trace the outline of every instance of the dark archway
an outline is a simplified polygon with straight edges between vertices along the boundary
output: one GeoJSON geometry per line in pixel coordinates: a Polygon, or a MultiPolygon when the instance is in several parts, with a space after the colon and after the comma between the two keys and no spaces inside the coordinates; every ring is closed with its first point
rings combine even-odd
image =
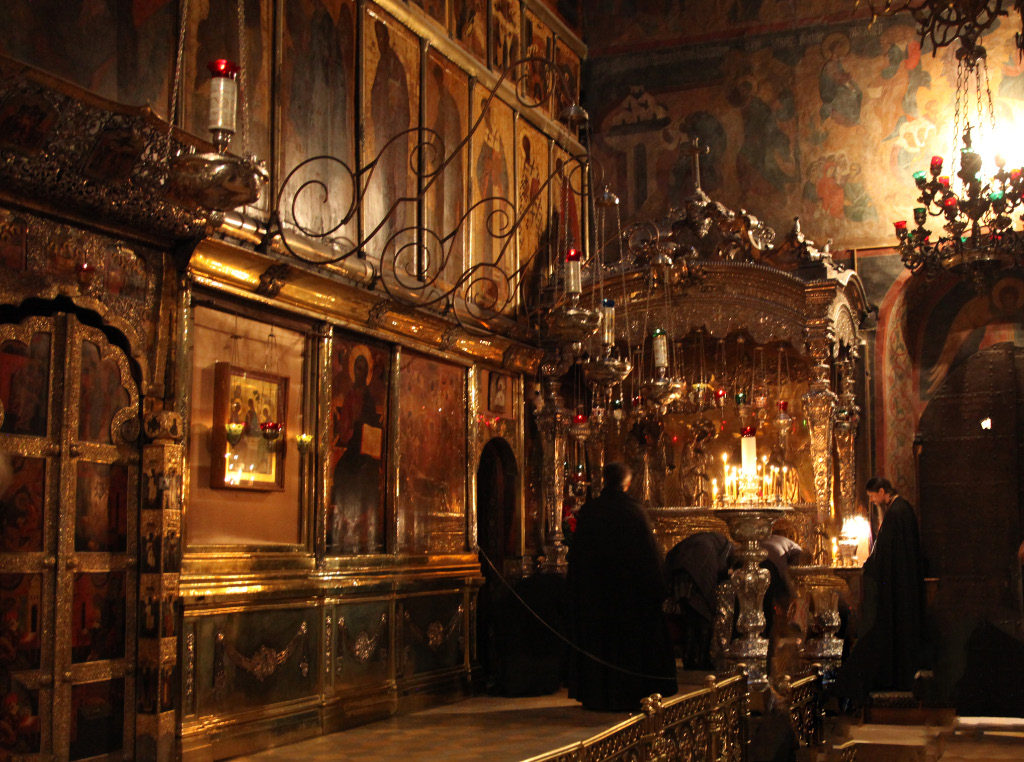
{"type": "Polygon", "coordinates": [[[1024,457],[1024,350],[1005,342],[976,353],[951,369],[921,417],[919,471],[922,548],[928,565],[929,587],[928,613],[939,699],[956,705],[959,714],[1020,716],[1024,709],[1024,690],[1018,678],[1024,669],[1020,567],[1015,554],[1022,537],[1021,491],[1024,483],[1018,476],[1024,457]]]}
{"type": "Polygon", "coordinates": [[[515,456],[508,442],[501,438],[494,438],[485,445],[481,454],[477,471],[477,527],[478,547],[486,557],[481,559],[485,577],[495,573],[504,574],[505,559],[517,555],[516,509],[518,493],[519,471],[515,456]],[[490,568],[487,559],[493,563],[498,572],[490,568]]]}
{"type": "Polygon", "coordinates": [[[477,471],[477,540],[482,571],[485,581],[479,595],[477,611],[477,657],[480,669],[474,680],[478,687],[492,691],[495,687],[496,640],[494,631],[497,601],[503,598],[505,583],[505,560],[516,555],[516,514],[518,479],[518,466],[512,449],[506,440],[495,437],[485,445],[481,454],[477,471]]]}

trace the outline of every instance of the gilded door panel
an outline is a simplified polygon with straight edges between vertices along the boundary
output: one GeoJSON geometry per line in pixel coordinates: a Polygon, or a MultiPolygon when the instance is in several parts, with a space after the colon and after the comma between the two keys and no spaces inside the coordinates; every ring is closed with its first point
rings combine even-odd
{"type": "Polygon", "coordinates": [[[0,738],[0,754],[47,755],[52,748],[52,695],[54,660],[54,614],[57,523],[60,461],[59,424],[53,424],[57,409],[53,398],[61,383],[50,371],[59,366],[54,354],[63,334],[59,319],[35,317],[16,325],[0,325],[0,469],[4,474],[0,481],[0,700],[11,729],[0,738]]]}
{"type": "Polygon", "coordinates": [[[47,436],[48,404],[48,387],[50,376],[50,360],[52,337],[37,318],[20,328],[6,333],[4,340],[0,342],[0,433],[41,437],[47,436]]]}
{"type": "Polygon", "coordinates": [[[136,547],[138,503],[138,394],[125,353],[110,344],[100,330],[80,325],[72,316],[31,317],[16,325],[0,325],[0,461],[4,473],[0,489],[0,700],[13,730],[0,737],[0,758],[7,753],[59,760],[131,757],[134,751],[134,681],[127,679],[135,653],[136,547]]]}
{"type": "Polygon", "coordinates": [[[102,755],[130,756],[133,750],[135,682],[125,678],[134,667],[137,597],[138,478],[138,394],[125,353],[108,342],[102,332],[68,317],[61,469],[61,495],[57,563],[54,723],[54,750],[70,749],[70,759],[93,758],[102,755]]]}

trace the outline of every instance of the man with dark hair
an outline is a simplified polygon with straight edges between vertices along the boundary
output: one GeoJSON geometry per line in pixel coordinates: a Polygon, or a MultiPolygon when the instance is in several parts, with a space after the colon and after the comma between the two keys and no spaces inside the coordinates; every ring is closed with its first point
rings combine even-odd
{"type": "Polygon", "coordinates": [[[874,477],[867,482],[866,488],[868,499],[880,509],[881,523],[870,554],[863,567],[863,603],[861,617],[860,636],[839,673],[836,686],[837,693],[858,705],[863,704],[869,692],[886,690],[907,691],[912,690],[915,673],[922,667],[924,600],[924,577],[917,517],[910,503],[900,496],[887,479],[874,477]]]}
{"type": "Polygon", "coordinates": [[[569,694],[589,709],[609,711],[638,711],[641,699],[651,694],[673,695],[677,690],[674,654],[661,607],[668,594],[663,574],[660,552],[642,507],[626,493],[633,473],[624,463],[609,463],[604,470],[604,488],[599,497],[585,503],[580,510],[568,558],[569,625],[572,644],[568,674],[569,694]]]}

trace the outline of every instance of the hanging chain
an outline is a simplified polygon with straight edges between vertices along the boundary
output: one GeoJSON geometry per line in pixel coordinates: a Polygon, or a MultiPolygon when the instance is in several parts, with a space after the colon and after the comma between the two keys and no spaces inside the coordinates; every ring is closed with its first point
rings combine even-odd
{"type": "Polygon", "coordinates": [[[952,144],[952,149],[951,174],[955,174],[954,170],[958,167],[959,146],[961,115],[961,111],[963,107],[962,99],[964,86],[964,67],[963,60],[959,59],[957,67],[957,75],[955,99],[954,124],[952,144]]]}
{"type": "Polygon", "coordinates": [[[170,159],[173,127],[176,120],[176,114],[182,67],[188,11],[189,0],[181,0],[180,25],[171,96],[170,112],[168,116],[168,125],[164,159],[166,163],[170,159]]]}
{"type": "Polygon", "coordinates": [[[240,67],[239,80],[240,102],[242,121],[242,137],[240,154],[243,158],[249,155],[249,145],[248,141],[249,129],[249,120],[247,76],[245,20],[244,0],[237,0],[239,63],[240,67]]]}
{"type": "Polygon", "coordinates": [[[994,137],[995,131],[995,123],[994,106],[990,86],[986,59],[982,59],[982,64],[987,103],[989,114],[990,127],[994,137]]]}

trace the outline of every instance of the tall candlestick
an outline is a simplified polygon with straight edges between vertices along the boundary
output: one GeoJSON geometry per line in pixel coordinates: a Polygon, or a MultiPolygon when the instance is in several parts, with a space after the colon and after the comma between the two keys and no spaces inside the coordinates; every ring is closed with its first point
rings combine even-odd
{"type": "Polygon", "coordinates": [[[754,474],[756,471],[757,458],[756,441],[756,435],[741,437],[742,467],[743,472],[749,474],[754,474]]]}

